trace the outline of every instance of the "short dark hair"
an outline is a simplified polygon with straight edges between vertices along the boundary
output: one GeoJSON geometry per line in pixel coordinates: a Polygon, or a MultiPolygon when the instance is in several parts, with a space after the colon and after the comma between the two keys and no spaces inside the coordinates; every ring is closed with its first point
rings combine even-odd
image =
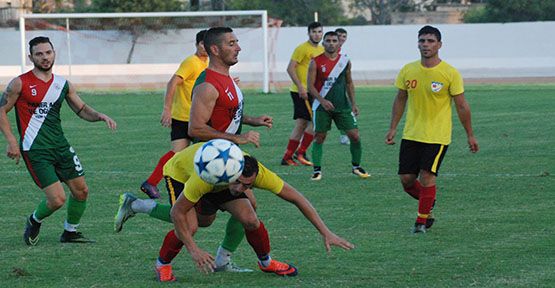
{"type": "Polygon", "coordinates": [[[222,35],[226,33],[231,33],[233,32],[232,28],[228,27],[214,27],[207,30],[204,36],[204,46],[206,51],[209,56],[211,55],[210,47],[213,45],[219,45],[221,41],[222,35]]]}
{"type": "Polygon", "coordinates": [[[327,36],[334,36],[338,37],[338,33],[334,31],[329,31],[325,33],[323,37],[324,40],[327,36]]]}
{"type": "Polygon", "coordinates": [[[346,34],[348,34],[346,30],[343,28],[338,28],[334,31],[337,33],[346,34]]]}
{"type": "Polygon", "coordinates": [[[199,31],[196,35],[196,42],[197,46],[202,40],[203,42],[205,35],[207,31],[206,29],[204,30],[199,31]]]}
{"type": "Polygon", "coordinates": [[[251,156],[245,154],[244,159],[244,166],[242,174],[242,176],[246,177],[250,177],[256,174],[258,174],[259,170],[258,163],[257,159],[251,156]]]}
{"type": "Polygon", "coordinates": [[[309,32],[314,29],[319,27],[323,27],[323,25],[319,22],[313,22],[309,24],[308,27],[308,32],[309,32]]]}
{"type": "Polygon", "coordinates": [[[43,36],[39,36],[34,38],[29,41],[29,53],[32,54],[32,48],[38,45],[39,44],[45,43],[49,43],[52,48],[53,49],[54,49],[53,45],[48,37],[43,36]]]}
{"type": "Polygon", "coordinates": [[[418,33],[418,37],[425,34],[431,34],[435,35],[438,41],[441,41],[441,32],[436,28],[432,26],[426,25],[420,29],[418,33]]]}

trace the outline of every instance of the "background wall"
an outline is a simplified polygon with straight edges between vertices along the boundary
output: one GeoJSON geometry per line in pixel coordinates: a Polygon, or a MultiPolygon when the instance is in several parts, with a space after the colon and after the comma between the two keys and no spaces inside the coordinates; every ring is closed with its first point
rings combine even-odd
{"type": "MultiPolygon", "coordinates": [[[[442,31],[444,45],[440,51],[441,58],[458,68],[465,78],[483,80],[503,78],[555,77],[555,38],[550,36],[555,29],[555,22],[530,22],[532,23],[434,25],[442,31]]],[[[131,35],[121,31],[75,31],[71,33],[71,80],[82,85],[101,86],[163,87],[182,59],[194,52],[194,36],[198,30],[177,30],[164,33],[148,33],[142,36],[135,47],[130,65],[126,63],[131,45],[131,35]]],[[[408,62],[420,59],[417,47],[417,32],[423,25],[368,26],[346,26],[349,35],[342,51],[349,55],[353,64],[353,76],[356,81],[366,83],[392,83],[399,69],[408,62]]],[[[281,86],[287,85],[289,80],[285,70],[294,47],[307,40],[307,32],[305,27],[289,27],[270,30],[270,75],[274,85],[281,86]]],[[[232,68],[232,73],[240,77],[244,85],[260,85],[262,68],[262,54],[261,29],[235,29],[241,45],[240,62],[232,68]]],[[[19,31],[12,29],[0,29],[0,56],[0,85],[4,86],[10,79],[21,72],[19,31]]],[[[38,34],[51,37],[57,52],[56,73],[68,76],[70,71],[65,32],[49,30],[27,32],[27,41],[38,34]]],[[[337,27],[325,27],[324,31],[332,30],[337,27]]]]}

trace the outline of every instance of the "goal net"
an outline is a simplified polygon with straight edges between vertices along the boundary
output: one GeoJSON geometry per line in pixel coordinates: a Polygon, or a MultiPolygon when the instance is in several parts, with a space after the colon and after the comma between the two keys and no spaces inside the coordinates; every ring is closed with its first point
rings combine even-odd
{"type": "Polygon", "coordinates": [[[57,54],[54,72],[66,77],[75,83],[90,87],[123,88],[162,88],[177,68],[180,62],[195,52],[195,36],[198,31],[217,26],[228,26],[233,28],[242,49],[239,55],[239,63],[231,67],[231,74],[240,78],[241,82],[251,86],[260,87],[263,92],[269,92],[270,73],[269,75],[268,19],[266,11],[225,11],[142,13],[28,14],[20,17],[21,59],[21,69],[23,73],[32,67],[27,57],[28,53],[28,41],[36,36],[46,36],[51,39],[57,54]]]}

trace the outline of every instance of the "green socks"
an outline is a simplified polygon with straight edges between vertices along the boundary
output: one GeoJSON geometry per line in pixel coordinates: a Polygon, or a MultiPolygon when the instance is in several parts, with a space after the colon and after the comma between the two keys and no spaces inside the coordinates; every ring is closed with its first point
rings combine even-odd
{"type": "Polygon", "coordinates": [[[315,141],[312,144],[312,160],[314,167],[321,167],[321,162],[323,151],[323,144],[320,144],[315,141]]]}
{"type": "Polygon", "coordinates": [[[33,213],[35,220],[41,221],[45,218],[49,216],[55,212],[55,210],[50,210],[47,206],[47,200],[45,199],[43,199],[38,205],[33,213]]]}
{"type": "Polygon", "coordinates": [[[172,223],[172,221],[170,213],[171,209],[171,205],[167,204],[156,204],[156,205],[149,214],[149,216],[166,222],[172,223]]]}
{"type": "Polygon", "coordinates": [[[87,202],[86,200],[82,201],[77,200],[70,195],[68,200],[67,203],[67,222],[74,225],[79,224],[81,218],[86,210],[87,202]]]}
{"type": "Polygon", "coordinates": [[[236,251],[239,245],[243,239],[245,235],[244,228],[242,224],[234,217],[230,217],[227,223],[226,228],[225,236],[221,246],[232,253],[236,251]]]}
{"type": "Polygon", "coordinates": [[[357,163],[358,166],[361,162],[362,149],[361,146],[361,141],[356,142],[352,141],[351,140],[350,146],[350,150],[352,158],[352,163],[357,163]]]}

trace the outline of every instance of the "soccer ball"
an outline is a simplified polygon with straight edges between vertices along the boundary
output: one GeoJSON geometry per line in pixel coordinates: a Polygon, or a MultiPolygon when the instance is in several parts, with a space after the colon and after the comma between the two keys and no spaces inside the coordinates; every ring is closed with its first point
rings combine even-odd
{"type": "Polygon", "coordinates": [[[237,145],[225,139],[213,139],[202,145],[196,152],[194,158],[194,169],[201,179],[211,184],[227,184],[236,181],[242,173],[244,166],[244,160],[243,153],[237,145]]]}

